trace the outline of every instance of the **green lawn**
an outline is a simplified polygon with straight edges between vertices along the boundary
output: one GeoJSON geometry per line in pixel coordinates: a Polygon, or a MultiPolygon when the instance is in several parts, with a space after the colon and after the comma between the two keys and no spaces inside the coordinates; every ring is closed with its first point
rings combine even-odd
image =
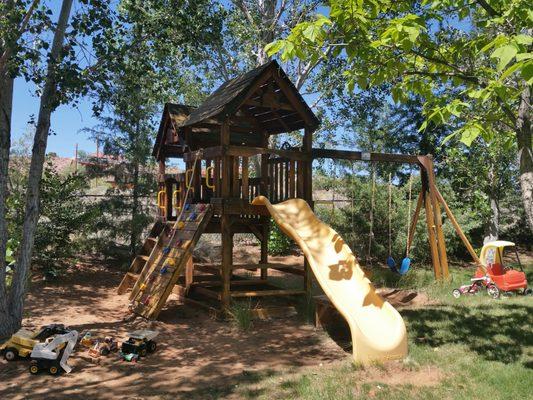
{"type": "MultiPolygon", "coordinates": [[[[249,399],[333,399],[337,400],[357,398],[398,399],[518,399],[533,398],[533,297],[515,296],[494,300],[483,294],[455,299],[451,295],[451,289],[469,281],[472,270],[452,270],[452,282],[444,284],[433,284],[430,271],[413,271],[400,280],[386,273],[374,272],[373,282],[406,288],[415,287],[426,292],[435,304],[417,309],[407,309],[400,311],[407,324],[409,339],[409,357],[396,368],[403,374],[416,373],[428,368],[440,373],[435,385],[426,387],[411,383],[388,384],[371,378],[370,370],[390,370],[390,366],[377,364],[367,369],[353,365],[348,357],[331,366],[308,370],[304,374],[286,370],[283,374],[264,374],[242,382],[234,393],[249,399]]],[[[529,282],[533,282],[533,263],[528,268],[529,282]]]]}

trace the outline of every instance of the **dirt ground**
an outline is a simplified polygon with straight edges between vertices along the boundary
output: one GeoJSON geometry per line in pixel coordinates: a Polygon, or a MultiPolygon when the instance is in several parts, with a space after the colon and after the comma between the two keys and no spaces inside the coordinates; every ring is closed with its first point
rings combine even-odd
{"type": "MultiPolygon", "coordinates": [[[[91,362],[85,349],[78,349],[68,361],[74,368],[71,374],[53,377],[45,373],[35,376],[29,375],[27,360],[12,362],[0,361],[0,399],[60,399],[127,398],[131,399],[182,398],[216,399],[222,393],[232,398],[231,387],[279,371],[290,369],[292,373],[301,369],[323,366],[348,359],[352,356],[346,352],[323,332],[303,323],[297,317],[254,322],[250,331],[241,332],[226,321],[218,321],[211,318],[204,311],[181,304],[172,297],[156,322],[139,321],[123,322],[127,306],[127,296],[118,296],[115,290],[124,274],[96,260],[87,260],[80,263],[61,281],[37,281],[32,284],[27,301],[27,312],[22,326],[31,329],[50,323],[63,323],[81,332],[89,330],[100,336],[110,335],[122,340],[131,329],[147,328],[159,330],[158,351],[136,363],[121,362],[116,355],[105,357],[97,364],[91,362]]],[[[383,294],[392,302],[405,306],[421,300],[417,294],[389,291],[383,294]]],[[[292,256],[289,261],[297,261],[299,256],[292,256]]],[[[370,373],[369,380],[377,378],[370,373]]]]}

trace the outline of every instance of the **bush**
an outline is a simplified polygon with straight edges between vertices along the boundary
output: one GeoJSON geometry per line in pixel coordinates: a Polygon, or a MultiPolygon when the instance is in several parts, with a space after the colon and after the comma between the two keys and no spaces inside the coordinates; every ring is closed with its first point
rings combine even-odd
{"type": "Polygon", "coordinates": [[[280,229],[275,222],[271,221],[270,227],[271,227],[270,231],[268,244],[269,254],[275,256],[285,255],[289,254],[293,246],[292,240],[287,237],[280,229]]]}
{"type": "MultiPolygon", "coordinates": [[[[44,170],[41,187],[40,215],[35,234],[32,264],[38,267],[46,274],[54,277],[59,274],[61,267],[65,265],[66,261],[77,253],[85,237],[91,230],[91,221],[95,220],[98,210],[96,205],[91,205],[83,200],[82,195],[89,184],[84,176],[74,174],[60,175],[49,162],[44,170]]],[[[11,249],[16,252],[21,240],[21,229],[24,219],[25,197],[25,174],[20,171],[12,173],[11,178],[20,179],[16,184],[11,184],[8,208],[8,228],[11,249]]]]}

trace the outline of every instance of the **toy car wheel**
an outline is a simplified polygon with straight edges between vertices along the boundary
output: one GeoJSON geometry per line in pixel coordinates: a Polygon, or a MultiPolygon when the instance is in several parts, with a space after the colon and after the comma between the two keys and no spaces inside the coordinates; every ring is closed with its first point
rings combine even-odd
{"type": "Polygon", "coordinates": [[[147,349],[149,353],[152,353],[156,351],[157,347],[157,346],[156,342],[152,341],[149,341],[147,344],[147,349]]]}
{"type": "Polygon", "coordinates": [[[523,291],[523,295],[527,296],[531,296],[533,293],[533,289],[529,288],[527,288],[523,291]]]}
{"type": "Polygon", "coordinates": [[[104,355],[105,356],[109,354],[110,352],[108,348],[103,348],[101,351],[101,355],[104,355]]]}
{"type": "Polygon", "coordinates": [[[495,299],[498,299],[500,296],[500,291],[495,285],[491,285],[487,287],[487,292],[489,296],[495,299]]]}
{"type": "Polygon", "coordinates": [[[31,365],[30,363],[29,372],[34,375],[35,375],[39,372],[39,368],[37,364],[36,363],[32,363],[31,365]]]}
{"type": "Polygon", "coordinates": [[[53,365],[49,367],[49,373],[52,375],[58,375],[60,371],[58,366],[55,365],[53,365]]]}
{"type": "Polygon", "coordinates": [[[459,298],[461,295],[461,291],[458,289],[454,289],[452,292],[453,297],[455,298],[459,298]]]}
{"type": "Polygon", "coordinates": [[[17,358],[18,352],[16,349],[12,348],[7,348],[4,353],[4,357],[6,361],[13,361],[17,358]]]}
{"type": "Polygon", "coordinates": [[[147,354],[147,350],[146,348],[142,348],[143,349],[140,349],[138,354],[140,355],[138,356],[145,357],[147,354]]]}

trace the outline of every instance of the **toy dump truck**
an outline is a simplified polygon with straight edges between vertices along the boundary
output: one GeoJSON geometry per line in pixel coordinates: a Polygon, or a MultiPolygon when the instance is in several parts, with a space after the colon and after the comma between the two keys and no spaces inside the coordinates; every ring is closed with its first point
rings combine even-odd
{"type": "Polygon", "coordinates": [[[28,357],[31,353],[35,345],[44,341],[51,336],[55,335],[68,333],[70,330],[61,324],[50,324],[42,327],[38,330],[33,332],[25,329],[21,329],[14,334],[7,342],[0,346],[0,353],[3,353],[4,358],[8,361],[12,361],[19,357],[28,357]]]}
{"type": "Polygon", "coordinates": [[[130,355],[135,355],[138,357],[143,357],[147,355],[147,353],[151,353],[155,352],[157,348],[157,344],[154,340],[157,336],[159,332],[148,330],[138,330],[128,334],[129,337],[127,341],[123,342],[121,348],[121,354],[124,359],[128,359],[130,355]]]}

